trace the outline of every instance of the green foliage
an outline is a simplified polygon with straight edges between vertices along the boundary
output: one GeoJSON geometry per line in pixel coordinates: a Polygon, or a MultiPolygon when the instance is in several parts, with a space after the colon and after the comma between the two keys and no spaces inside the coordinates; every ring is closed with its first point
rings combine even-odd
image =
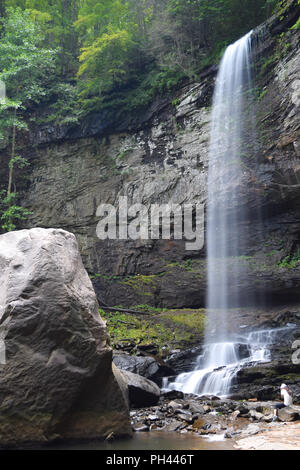
{"type": "Polygon", "coordinates": [[[87,113],[100,110],[115,117],[121,114],[134,114],[151,103],[156,96],[168,94],[185,79],[197,80],[199,72],[204,68],[218,61],[225,47],[265,19],[276,8],[284,13],[284,1],[272,0],[56,0],[4,0],[5,5],[0,10],[0,16],[6,6],[0,51],[0,69],[4,79],[15,93],[8,95],[18,103],[18,118],[31,104],[44,102],[50,107],[50,112],[45,121],[66,124],[75,124],[87,113]],[[15,94],[17,82],[20,93],[15,94]],[[28,79],[32,73],[33,79],[31,84],[28,79]]]}
{"type": "Polygon", "coordinates": [[[280,267],[285,268],[289,268],[289,269],[298,267],[300,264],[300,247],[298,247],[298,248],[293,255],[289,255],[284,258],[283,260],[278,263],[280,267]]]}
{"type": "Polygon", "coordinates": [[[184,348],[198,343],[203,335],[205,324],[205,317],[202,310],[171,310],[154,308],[148,305],[138,305],[130,307],[131,309],[148,312],[150,315],[145,316],[128,314],[117,312],[111,313],[99,309],[100,316],[107,322],[108,331],[112,341],[112,346],[116,347],[119,342],[133,342],[138,345],[153,344],[157,347],[161,354],[166,353],[174,348],[184,348]]]}
{"type": "Polygon", "coordinates": [[[132,45],[132,41],[130,35],[126,30],[114,29],[110,28],[108,33],[104,33],[101,37],[96,39],[90,46],[83,48],[79,59],[82,64],[79,69],[78,73],[78,77],[87,77],[87,81],[81,82],[82,89],[81,94],[83,96],[97,94],[101,94],[114,88],[117,84],[122,83],[127,73],[126,64],[126,60],[129,50],[132,45]]]}
{"type": "Polygon", "coordinates": [[[300,17],[299,17],[295,24],[291,27],[291,30],[295,30],[300,28],[300,17]]]}
{"type": "Polygon", "coordinates": [[[17,202],[18,197],[16,193],[11,193],[7,195],[6,191],[1,191],[0,196],[0,211],[1,229],[5,232],[11,231],[15,230],[17,226],[20,221],[24,221],[32,213],[25,208],[18,205],[17,202]]]}
{"type": "Polygon", "coordinates": [[[23,115],[24,111],[31,105],[39,103],[47,93],[46,89],[50,77],[55,68],[55,57],[56,51],[40,47],[43,40],[40,24],[33,20],[29,11],[23,11],[19,8],[8,8],[6,17],[1,19],[2,27],[2,34],[0,44],[0,80],[6,84],[7,97],[0,105],[0,143],[11,147],[10,156],[8,160],[8,178],[7,189],[2,193],[0,206],[1,226],[2,230],[6,231],[14,230],[17,222],[23,220],[29,215],[28,211],[17,204],[18,196],[16,189],[16,181],[14,180],[15,168],[23,169],[29,164],[26,160],[16,153],[17,139],[18,132],[26,131],[28,127],[23,115]]]}
{"type": "Polygon", "coordinates": [[[50,77],[55,68],[56,50],[40,47],[44,38],[40,25],[33,21],[28,11],[23,12],[20,8],[7,10],[7,17],[1,20],[3,30],[0,45],[0,79],[6,84],[7,94],[10,98],[23,103],[33,102],[38,103],[41,98],[45,96],[50,77]]]}
{"type": "Polygon", "coordinates": [[[37,121],[37,124],[53,122],[53,123],[61,125],[75,124],[79,122],[80,118],[85,114],[80,104],[78,89],[76,85],[65,82],[59,82],[48,89],[48,95],[49,97],[48,102],[50,102],[49,109],[49,113],[45,118],[44,116],[37,121]]]}
{"type": "Polygon", "coordinates": [[[78,39],[74,24],[78,16],[79,0],[6,0],[6,7],[20,8],[30,15],[33,21],[41,25],[43,29],[44,43],[51,44],[51,47],[59,49],[58,60],[59,71],[62,74],[76,73],[77,66],[78,44],[78,39]]]}
{"type": "Polygon", "coordinates": [[[10,159],[9,164],[9,168],[11,169],[15,167],[16,166],[19,168],[24,168],[29,165],[29,163],[26,159],[22,157],[17,155],[10,159]]]}
{"type": "Polygon", "coordinates": [[[258,100],[261,101],[265,95],[266,95],[268,91],[266,87],[265,89],[262,90],[258,97],[258,100]]]}

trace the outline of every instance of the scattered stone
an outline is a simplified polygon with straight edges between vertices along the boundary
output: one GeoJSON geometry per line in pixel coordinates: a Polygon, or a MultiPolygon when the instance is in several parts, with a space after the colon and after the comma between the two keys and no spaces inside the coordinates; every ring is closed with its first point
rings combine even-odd
{"type": "Polygon", "coordinates": [[[141,425],[139,426],[133,427],[133,431],[136,432],[148,432],[149,430],[149,426],[145,425],[141,425]]]}
{"type": "Polygon", "coordinates": [[[183,429],[184,426],[182,422],[176,421],[174,421],[164,427],[163,430],[167,432],[174,432],[183,429]]]}
{"type": "Polygon", "coordinates": [[[184,415],[188,417],[190,417],[193,415],[190,412],[184,409],[182,409],[178,408],[180,409],[175,409],[175,414],[180,415],[178,414],[184,415]]]}
{"type": "Polygon", "coordinates": [[[183,408],[183,404],[177,401],[173,400],[168,404],[168,408],[172,408],[174,410],[182,409],[183,408]]]}
{"type": "Polygon", "coordinates": [[[182,420],[188,422],[186,423],[192,424],[194,420],[192,416],[193,415],[189,415],[181,413],[182,414],[178,414],[177,417],[182,420]]]}
{"type": "Polygon", "coordinates": [[[299,411],[296,410],[290,407],[284,407],[286,408],[279,409],[278,412],[278,417],[280,421],[285,422],[290,422],[295,421],[300,419],[300,416],[299,411]]]}
{"type": "Polygon", "coordinates": [[[294,149],[296,153],[296,156],[299,157],[300,157],[300,141],[294,141],[293,143],[294,149]]]}
{"type": "Polygon", "coordinates": [[[137,346],[138,350],[152,354],[156,355],[157,353],[158,355],[158,350],[157,345],[150,343],[152,344],[145,344],[139,345],[137,346]]]}
{"type": "Polygon", "coordinates": [[[274,415],[272,414],[268,415],[267,415],[262,418],[262,421],[269,423],[272,422],[273,418],[274,415]]]}
{"type": "Polygon", "coordinates": [[[204,430],[206,430],[210,429],[212,425],[210,423],[206,423],[203,427],[204,430]]]}
{"type": "Polygon", "coordinates": [[[167,399],[174,400],[178,398],[180,399],[184,398],[184,394],[182,392],[173,390],[172,391],[168,391],[166,392],[162,391],[161,394],[163,398],[167,399]]]}
{"type": "Polygon", "coordinates": [[[148,420],[153,421],[157,421],[159,419],[157,415],[151,415],[151,414],[147,416],[148,420]]]}
{"type": "Polygon", "coordinates": [[[220,397],[212,395],[203,395],[202,397],[201,395],[201,400],[204,401],[220,401],[221,399],[220,397]]]}
{"type": "Polygon", "coordinates": [[[250,418],[251,419],[259,421],[263,419],[264,418],[264,414],[259,412],[255,410],[250,410],[249,414],[250,418]]]}
{"type": "Polygon", "coordinates": [[[242,430],[241,434],[243,435],[241,436],[247,436],[254,435],[260,432],[261,431],[261,427],[259,425],[255,424],[249,424],[246,429],[242,430]]]}
{"type": "Polygon", "coordinates": [[[206,405],[204,405],[203,408],[204,412],[207,413],[208,413],[214,409],[210,406],[206,405]]]}
{"type": "Polygon", "coordinates": [[[153,382],[145,378],[127,371],[120,371],[124,377],[128,387],[129,397],[129,401],[132,406],[137,407],[151,406],[156,404],[158,402],[160,395],[160,390],[158,386],[153,382]]]}
{"type": "Polygon", "coordinates": [[[173,375],[175,374],[175,371],[170,367],[163,363],[162,361],[158,362],[155,358],[148,356],[134,356],[127,353],[114,352],[113,361],[118,368],[122,370],[128,371],[142,376],[148,378],[153,381],[160,379],[161,377],[173,375]]]}
{"type": "Polygon", "coordinates": [[[189,411],[190,409],[191,413],[195,413],[204,414],[204,410],[203,406],[197,403],[191,402],[189,404],[189,411]]]}
{"type": "Polygon", "coordinates": [[[199,418],[195,420],[193,424],[193,429],[204,429],[205,425],[206,426],[210,427],[210,424],[206,424],[205,420],[200,418],[199,418]]]}
{"type": "Polygon", "coordinates": [[[234,411],[230,416],[230,419],[233,421],[235,421],[237,418],[241,413],[239,410],[234,411]]]}

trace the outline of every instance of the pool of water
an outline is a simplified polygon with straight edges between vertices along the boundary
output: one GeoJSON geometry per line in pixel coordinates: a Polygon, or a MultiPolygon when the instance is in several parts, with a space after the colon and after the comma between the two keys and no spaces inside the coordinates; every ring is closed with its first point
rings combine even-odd
{"type": "Polygon", "coordinates": [[[226,439],[220,439],[220,436],[206,438],[187,434],[170,433],[155,431],[157,432],[138,433],[134,434],[132,439],[119,440],[108,442],[100,442],[96,441],[72,445],[64,444],[47,447],[47,449],[82,450],[160,450],[233,450],[233,441],[226,439]]]}

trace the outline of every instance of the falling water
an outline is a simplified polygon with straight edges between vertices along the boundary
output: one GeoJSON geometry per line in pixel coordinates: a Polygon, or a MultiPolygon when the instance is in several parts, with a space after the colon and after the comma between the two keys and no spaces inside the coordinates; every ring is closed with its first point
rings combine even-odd
{"type": "Polygon", "coordinates": [[[207,330],[207,342],[210,336],[216,341],[228,340],[228,330],[227,313],[230,306],[239,307],[242,302],[239,284],[245,266],[240,258],[247,239],[243,222],[247,215],[246,210],[247,194],[243,186],[243,182],[249,147],[249,138],[253,133],[253,126],[251,100],[251,75],[250,68],[251,32],[227,48],[222,59],[217,79],[213,101],[211,136],[209,158],[208,186],[207,221],[207,258],[208,266],[207,307],[209,311],[209,324],[207,330]]]}
{"type": "Polygon", "coordinates": [[[209,395],[226,396],[230,390],[232,382],[238,371],[242,368],[250,366],[254,363],[267,362],[271,361],[271,347],[278,342],[296,326],[291,324],[281,328],[257,330],[242,334],[236,334],[235,342],[228,342],[208,344],[204,346],[203,353],[198,357],[193,371],[180,374],[174,382],[169,382],[166,378],[163,384],[163,389],[168,390],[174,390],[201,395],[209,395]]]}
{"type": "Polygon", "coordinates": [[[269,353],[263,340],[251,343],[251,337],[242,345],[233,338],[229,331],[227,314],[230,307],[240,307],[245,301],[245,295],[240,286],[240,280],[245,274],[245,264],[242,259],[246,252],[250,234],[246,228],[248,199],[246,180],[247,169],[255,157],[254,115],[252,103],[251,64],[251,32],[227,48],[222,59],[217,77],[213,101],[211,135],[209,157],[207,215],[207,249],[208,271],[207,301],[208,323],[206,329],[204,351],[199,357],[194,372],[179,375],[173,384],[164,384],[166,388],[179,390],[189,393],[224,395],[228,394],[233,377],[241,366],[254,360],[265,361],[269,360],[269,353]]]}

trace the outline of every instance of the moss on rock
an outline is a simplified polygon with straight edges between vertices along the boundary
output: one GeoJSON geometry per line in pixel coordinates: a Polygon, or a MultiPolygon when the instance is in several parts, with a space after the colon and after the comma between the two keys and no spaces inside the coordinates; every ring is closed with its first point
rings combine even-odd
{"type": "Polygon", "coordinates": [[[144,305],[130,307],[133,309],[146,311],[150,314],[146,316],[140,316],[126,313],[116,312],[113,313],[100,310],[101,317],[106,320],[113,347],[117,347],[120,342],[134,343],[133,350],[135,345],[142,346],[149,344],[153,344],[162,356],[173,349],[184,349],[199,343],[203,337],[205,322],[204,309],[178,309],[173,310],[161,309],[144,305]]]}

